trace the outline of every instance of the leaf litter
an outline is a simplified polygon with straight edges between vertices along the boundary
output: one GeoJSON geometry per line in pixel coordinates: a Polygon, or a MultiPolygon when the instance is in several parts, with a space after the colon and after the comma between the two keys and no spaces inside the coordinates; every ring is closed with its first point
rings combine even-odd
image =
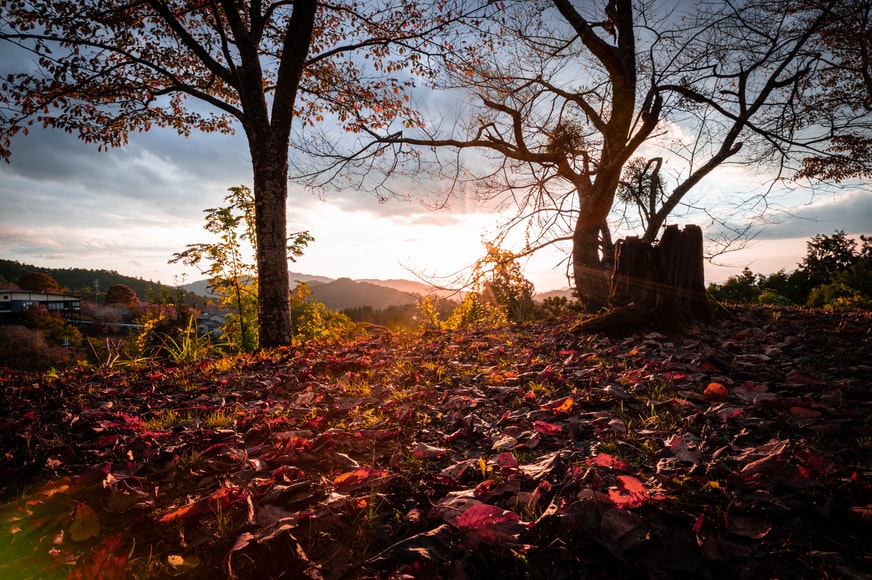
{"type": "Polygon", "coordinates": [[[346,342],[322,343],[178,367],[151,365],[97,371],[80,369],[53,376],[0,375],[0,451],[0,576],[22,578],[496,578],[638,578],[871,577],[872,491],[872,320],[868,313],[839,313],[790,308],[748,307],[723,322],[694,326],[680,336],[647,331],[623,338],[570,334],[568,320],[475,331],[369,336],[346,342]]]}

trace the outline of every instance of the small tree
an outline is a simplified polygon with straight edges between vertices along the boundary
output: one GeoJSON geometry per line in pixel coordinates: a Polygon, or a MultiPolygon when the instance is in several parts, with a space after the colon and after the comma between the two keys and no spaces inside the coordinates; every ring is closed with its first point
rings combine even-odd
{"type": "Polygon", "coordinates": [[[816,235],[807,242],[807,255],[800,264],[800,268],[805,271],[813,287],[821,285],[832,281],[835,275],[848,269],[855,264],[858,258],[856,251],[856,241],[847,237],[845,232],[841,229],[830,236],[824,235],[816,235]]]}
{"type": "Polygon", "coordinates": [[[63,292],[63,288],[55,279],[48,275],[40,272],[33,272],[19,277],[17,283],[20,289],[29,291],[44,292],[59,293],[63,292]]]}
{"type": "Polygon", "coordinates": [[[535,308],[533,300],[534,285],[524,277],[516,255],[510,251],[504,250],[490,243],[486,243],[486,256],[479,262],[478,267],[484,271],[489,271],[489,279],[485,282],[483,292],[492,295],[497,304],[503,311],[507,319],[512,322],[525,322],[532,318],[535,308]]]}
{"type": "MultiPolygon", "coordinates": [[[[259,345],[258,320],[258,285],[257,266],[250,261],[257,248],[255,232],[255,201],[251,190],[243,185],[229,189],[229,194],[224,197],[229,206],[204,210],[206,214],[205,230],[219,236],[220,242],[189,244],[185,251],[176,253],[170,263],[180,262],[195,267],[210,277],[210,290],[219,296],[223,306],[233,309],[235,314],[229,317],[224,326],[224,333],[229,341],[245,351],[254,351],[259,345]],[[207,267],[199,268],[204,261],[207,267]]],[[[304,248],[314,239],[306,230],[291,235],[287,240],[286,251],[287,259],[293,261],[302,255],[304,248]]]]}
{"type": "Polygon", "coordinates": [[[115,284],[106,291],[105,298],[105,303],[108,305],[119,305],[131,308],[138,306],[139,302],[138,296],[134,290],[128,286],[123,284],[115,284]]]}
{"type": "Polygon", "coordinates": [[[756,302],[760,295],[761,291],[758,285],[759,276],[753,272],[746,266],[741,274],[728,277],[728,279],[722,285],[713,283],[709,285],[708,290],[711,295],[718,300],[736,304],[742,304],[756,302]]]}

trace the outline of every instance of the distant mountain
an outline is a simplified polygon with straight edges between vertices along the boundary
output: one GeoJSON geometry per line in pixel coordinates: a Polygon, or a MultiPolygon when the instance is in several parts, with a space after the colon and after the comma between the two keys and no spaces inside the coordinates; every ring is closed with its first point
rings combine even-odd
{"type": "Polygon", "coordinates": [[[292,288],[298,282],[309,284],[316,283],[328,283],[333,281],[334,279],[328,277],[316,275],[312,275],[293,272],[289,272],[290,280],[292,288]]]}
{"type": "MultiPolygon", "coordinates": [[[[292,287],[298,282],[305,282],[312,292],[312,298],[325,304],[328,308],[338,311],[349,308],[368,306],[377,311],[393,306],[415,303],[422,296],[436,294],[441,297],[450,296],[450,292],[436,290],[433,286],[420,282],[398,279],[381,280],[377,279],[353,280],[346,277],[335,279],[324,276],[306,274],[295,272],[289,272],[292,287]]],[[[203,296],[210,296],[208,280],[199,280],[182,286],[185,290],[203,296]]]]}
{"type": "Polygon", "coordinates": [[[564,289],[545,291],[547,292],[537,293],[534,296],[534,301],[538,302],[542,302],[548,298],[555,297],[564,297],[568,299],[573,299],[575,290],[571,288],[564,288],[564,289]]]}
{"type": "MultiPolygon", "coordinates": [[[[295,286],[297,282],[303,282],[309,284],[315,284],[332,282],[334,279],[325,276],[311,275],[289,271],[290,281],[291,287],[295,286]]],[[[207,297],[215,296],[210,292],[209,285],[209,280],[205,279],[195,281],[182,286],[183,290],[207,297]]]]}
{"type": "Polygon", "coordinates": [[[333,310],[338,310],[368,306],[376,310],[380,310],[393,306],[397,306],[415,303],[419,299],[418,295],[364,281],[355,281],[348,278],[341,278],[329,282],[309,285],[313,298],[333,310]]]}
{"type": "Polygon", "coordinates": [[[432,285],[417,281],[413,281],[402,279],[389,279],[385,280],[377,279],[358,279],[357,282],[363,282],[371,284],[395,289],[407,293],[423,296],[436,295],[440,297],[454,297],[456,291],[438,289],[432,285]]]}

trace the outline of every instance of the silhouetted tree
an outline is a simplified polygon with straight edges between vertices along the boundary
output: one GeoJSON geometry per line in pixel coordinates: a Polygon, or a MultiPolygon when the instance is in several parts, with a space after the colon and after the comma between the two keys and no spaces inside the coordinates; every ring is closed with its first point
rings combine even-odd
{"type": "Polygon", "coordinates": [[[367,159],[387,145],[416,147],[421,156],[434,151],[433,163],[457,177],[458,187],[467,195],[471,187],[490,201],[517,207],[497,242],[514,229],[522,229],[528,242],[521,255],[555,244],[570,244],[571,270],[580,300],[589,311],[607,306],[611,268],[611,236],[607,220],[616,203],[621,182],[635,181],[634,189],[623,188],[624,199],[644,209],[644,241],[657,239],[667,219],[704,178],[728,161],[756,164],[771,170],[775,180],[786,166],[818,148],[820,136],[810,130],[797,107],[799,94],[813,89],[821,53],[808,48],[835,16],[831,2],[800,11],[783,9],[784,3],[761,0],[737,3],[701,3],[689,14],[670,13],[658,3],[627,0],[578,4],[565,0],[540,0],[512,3],[488,25],[482,24],[485,40],[445,54],[441,85],[470,92],[476,101],[465,124],[427,126],[424,130],[374,134],[374,145],[350,153],[352,160],[367,159]],[[671,181],[666,188],[657,157],[637,161],[630,181],[623,170],[644,144],[661,149],[672,167],[671,181]],[[652,141],[676,126],[689,135],[660,146],[652,141]],[[469,159],[462,151],[478,150],[483,156],[469,159]],[[439,154],[447,148],[455,158],[439,154]]]}

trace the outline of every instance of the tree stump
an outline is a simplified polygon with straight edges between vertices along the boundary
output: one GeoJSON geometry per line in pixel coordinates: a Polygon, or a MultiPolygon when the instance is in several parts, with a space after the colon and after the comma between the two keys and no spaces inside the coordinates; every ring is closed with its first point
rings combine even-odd
{"type": "Polygon", "coordinates": [[[710,320],[712,315],[704,287],[703,240],[701,227],[689,224],[683,231],[673,224],[667,227],[658,245],[651,245],[633,236],[616,243],[615,265],[612,277],[609,300],[612,310],[605,314],[582,322],[573,330],[584,332],[629,333],[643,327],[680,332],[690,320],[710,320]]]}

